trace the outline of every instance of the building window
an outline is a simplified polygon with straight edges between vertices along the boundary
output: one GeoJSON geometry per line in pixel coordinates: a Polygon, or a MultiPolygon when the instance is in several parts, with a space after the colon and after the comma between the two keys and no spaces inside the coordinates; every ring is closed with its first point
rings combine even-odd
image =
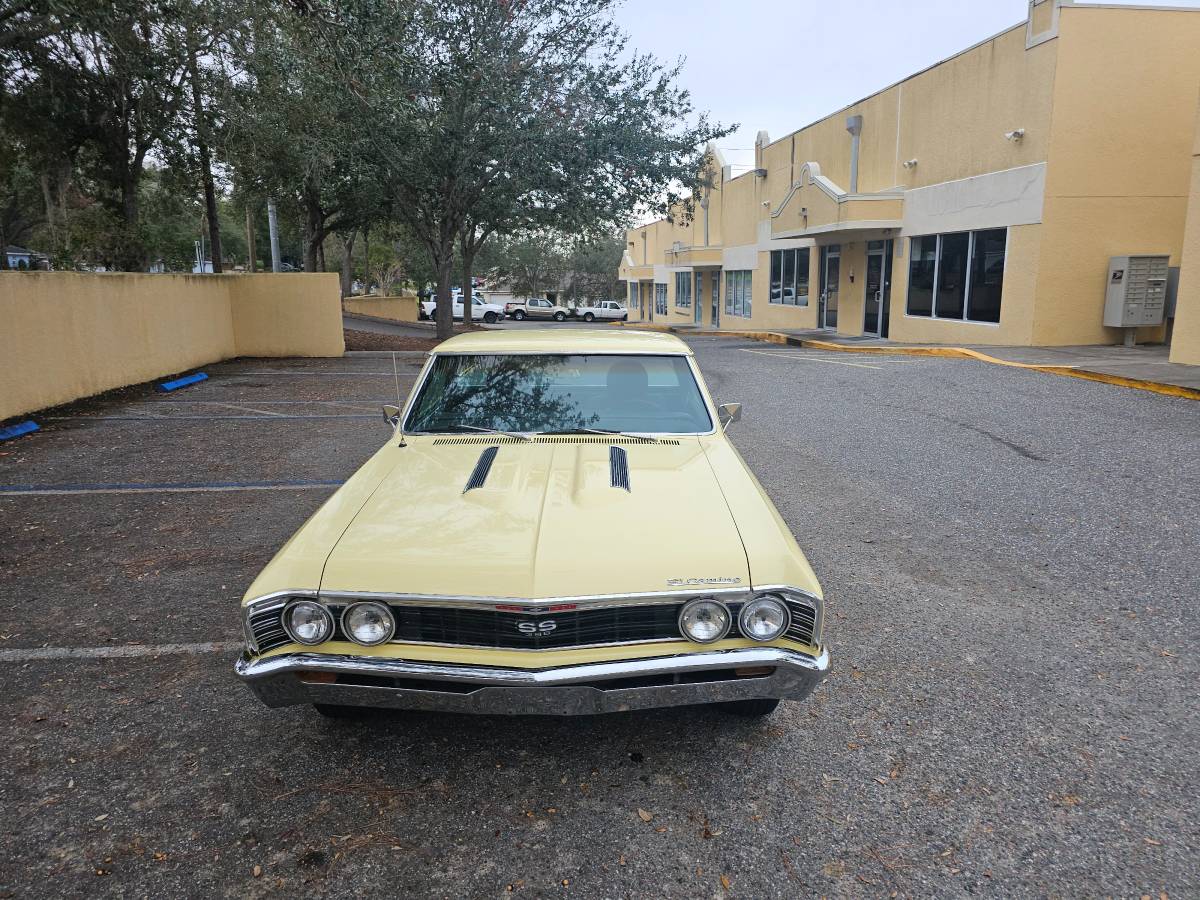
{"type": "Polygon", "coordinates": [[[628,287],[628,292],[629,296],[628,303],[628,307],[630,311],[634,311],[640,308],[638,293],[638,284],[635,282],[629,282],[628,287]]]}
{"type": "Polygon", "coordinates": [[[655,286],[655,314],[666,315],[667,310],[667,285],[664,283],[657,283],[655,286]]]}
{"type": "Polygon", "coordinates": [[[908,315],[965,321],[999,323],[1006,245],[1006,229],[988,230],[916,237],[911,240],[909,283],[906,310],[908,315]]]}
{"type": "Polygon", "coordinates": [[[692,273],[688,272],[675,272],[675,306],[678,308],[690,308],[692,304],[691,283],[692,273]]]}
{"type": "Polygon", "coordinates": [[[725,300],[725,310],[727,314],[749,318],[752,313],[752,271],[748,270],[726,271],[725,300]]]}
{"type": "Polygon", "coordinates": [[[810,248],[797,248],[771,252],[769,302],[775,304],[808,306],[810,248]]]}

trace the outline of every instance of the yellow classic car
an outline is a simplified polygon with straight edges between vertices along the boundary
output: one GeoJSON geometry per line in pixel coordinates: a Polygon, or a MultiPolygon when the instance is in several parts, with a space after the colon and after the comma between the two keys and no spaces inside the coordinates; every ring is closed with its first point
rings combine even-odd
{"type": "Polygon", "coordinates": [[[367,707],[501,714],[588,714],[687,704],[716,704],[745,715],[768,715],[782,699],[803,700],[824,677],[830,661],[822,642],[823,602],[818,580],[781,517],[724,433],[741,406],[714,406],[688,345],[665,333],[599,330],[478,332],[451,338],[432,351],[404,408],[384,407],[393,435],[290,539],[251,585],[241,605],[246,647],[235,671],[269,707],[309,703],[328,716],[346,716],[367,707]],[[480,554],[481,536],[503,535],[502,549],[480,554]]]}

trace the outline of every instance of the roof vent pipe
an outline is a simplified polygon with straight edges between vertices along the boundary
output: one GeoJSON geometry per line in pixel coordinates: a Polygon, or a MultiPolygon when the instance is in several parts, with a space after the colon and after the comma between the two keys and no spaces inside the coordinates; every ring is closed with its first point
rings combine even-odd
{"type": "Polygon", "coordinates": [[[854,194],[858,193],[858,178],[859,160],[860,138],[863,120],[861,115],[847,116],[846,123],[846,129],[851,135],[850,182],[850,193],[854,194]]]}

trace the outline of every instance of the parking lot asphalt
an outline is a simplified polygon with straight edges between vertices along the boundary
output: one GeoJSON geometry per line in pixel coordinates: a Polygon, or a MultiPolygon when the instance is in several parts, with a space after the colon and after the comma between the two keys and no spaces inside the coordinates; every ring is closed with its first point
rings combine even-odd
{"type": "MultiPolygon", "coordinates": [[[[700,337],[690,340],[717,401],[743,401],[746,415],[730,434],[810,557],[826,591],[833,674],[807,703],[787,703],[761,723],[698,707],[576,719],[397,714],[358,724],[325,721],[308,708],[266,709],[233,677],[240,594],[281,543],[388,435],[377,408],[396,393],[389,359],[371,356],[326,360],[240,360],[206,368],[211,380],[172,396],[137,391],[41,420],[44,432],[0,446],[0,710],[4,778],[0,779],[0,896],[394,895],[443,897],[1200,896],[1200,799],[1196,788],[1198,565],[1200,407],[1193,402],[963,360],[863,357],[700,337]]],[[[421,354],[399,355],[402,389],[412,384],[421,354]]],[[[502,552],[504,535],[480,536],[480,552],[502,552]]]]}

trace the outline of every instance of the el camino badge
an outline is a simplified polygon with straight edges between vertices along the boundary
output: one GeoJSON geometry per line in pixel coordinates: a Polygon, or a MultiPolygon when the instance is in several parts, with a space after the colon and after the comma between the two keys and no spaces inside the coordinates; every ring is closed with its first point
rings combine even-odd
{"type": "Polygon", "coordinates": [[[708,578],[677,578],[667,579],[667,584],[672,587],[683,586],[718,585],[733,585],[740,584],[742,580],[740,577],[710,577],[708,578]]]}

